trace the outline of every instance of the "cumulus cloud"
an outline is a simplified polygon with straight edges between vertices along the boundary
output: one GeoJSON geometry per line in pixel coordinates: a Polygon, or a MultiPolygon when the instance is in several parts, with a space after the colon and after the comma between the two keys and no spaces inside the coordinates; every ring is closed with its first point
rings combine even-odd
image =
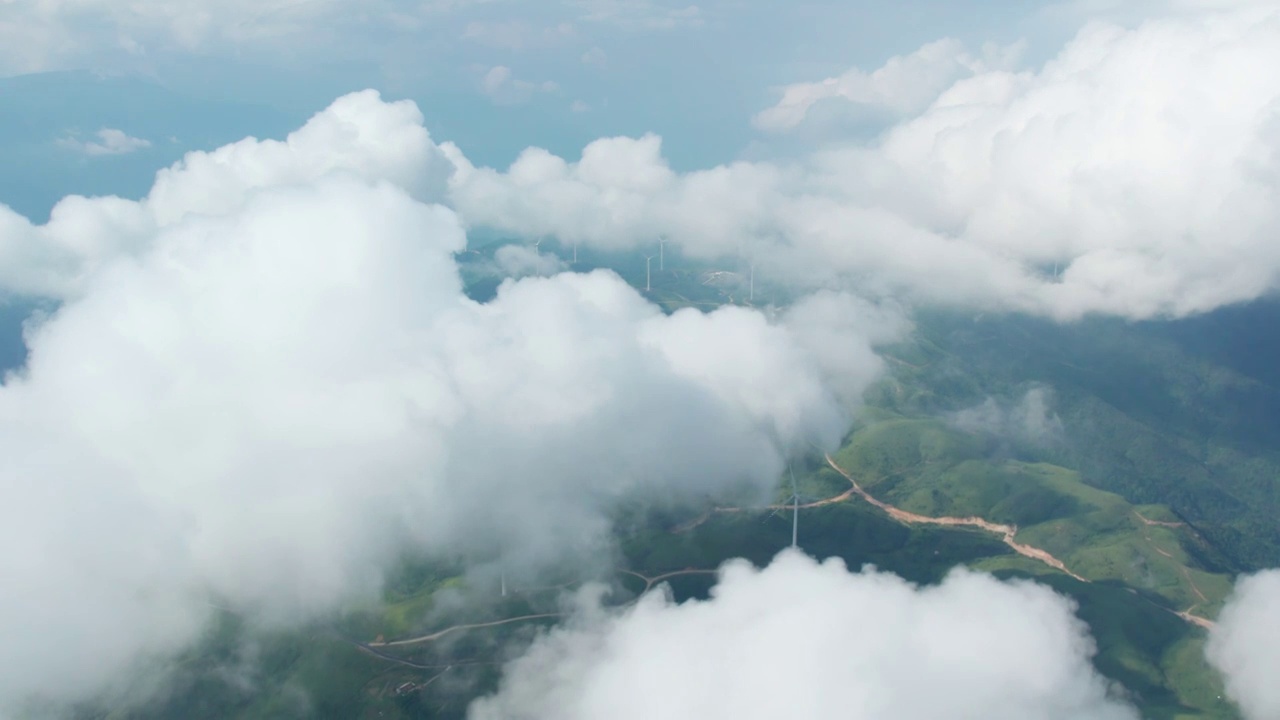
{"type": "Polygon", "coordinates": [[[848,293],[828,291],[819,291],[796,302],[784,311],[782,322],[816,362],[817,366],[825,375],[828,386],[839,395],[847,406],[856,406],[861,400],[863,391],[873,382],[883,369],[883,361],[873,348],[902,339],[910,330],[905,311],[892,305],[876,305],[848,293]]]}
{"type": "Polygon", "coordinates": [[[661,138],[651,134],[638,138],[617,137],[600,139],[588,145],[577,162],[569,162],[542,149],[530,148],[523,152],[506,172],[474,166],[455,149],[449,155],[457,170],[450,192],[451,203],[472,223],[535,236],[553,235],[567,242],[589,243],[616,250],[655,242],[664,229],[677,231],[673,235],[693,257],[713,257],[735,251],[744,239],[759,235],[770,215],[781,177],[777,168],[744,164],[684,175],[673,172],[661,154],[661,138]]]}
{"type": "Polygon", "coordinates": [[[922,111],[897,122],[871,143],[834,144],[791,163],[737,163],[689,173],[675,173],[662,156],[659,138],[605,138],[588,145],[576,162],[531,148],[504,172],[474,167],[459,158],[451,198],[469,222],[532,235],[554,235],[610,247],[634,246],[664,234],[692,257],[752,256],[766,271],[815,288],[839,282],[864,294],[890,295],[925,302],[1028,311],[1065,319],[1105,312],[1135,318],[1189,315],[1268,294],[1280,283],[1280,253],[1272,239],[1280,211],[1273,200],[1280,187],[1280,75],[1255,70],[1280,65],[1280,9],[1272,3],[1188,8],[1129,28],[1102,23],[1088,25],[1042,67],[1017,71],[987,69],[956,80],[922,111]]]}
{"type": "Polygon", "coordinates": [[[559,86],[551,80],[537,83],[517,78],[509,67],[500,65],[490,68],[484,75],[480,82],[481,91],[497,105],[514,105],[526,102],[539,92],[555,92],[559,86]]]}
{"type": "Polygon", "coordinates": [[[493,256],[500,272],[505,275],[518,278],[533,275],[552,275],[567,269],[567,265],[558,257],[552,254],[542,253],[536,249],[521,245],[505,245],[497,250],[493,256]]]}
{"type": "MultiPolygon", "coordinates": [[[[485,305],[466,298],[453,255],[466,247],[462,223],[453,211],[429,202],[452,167],[424,130],[416,107],[362,93],[342,98],[282,142],[249,140],[186,159],[160,174],[145,200],[67,198],[41,227],[6,211],[0,219],[1,287],[56,298],[60,307],[27,330],[28,363],[0,386],[0,629],[0,714],[25,698],[45,696],[72,701],[108,686],[137,663],[174,651],[199,636],[212,600],[266,622],[301,622],[378,593],[384,568],[403,550],[499,558],[531,572],[552,559],[607,557],[608,513],[619,499],[657,494],[666,500],[772,489],[791,449],[839,442],[849,415],[830,383],[829,358],[815,357],[806,334],[744,307],[666,315],[609,271],[508,280],[485,305]]],[[[847,364],[875,363],[867,349],[851,345],[847,364]]]]}
{"type": "Polygon", "coordinates": [[[152,143],[145,139],[133,137],[121,130],[112,128],[102,128],[95,133],[96,140],[82,140],[72,137],[64,138],[59,141],[60,145],[92,156],[107,155],[119,155],[126,154],[150,147],[152,143]]]}
{"type": "Polygon", "coordinates": [[[67,197],[54,207],[48,224],[37,226],[0,204],[0,287],[11,293],[61,298],[74,296],[99,264],[118,255],[146,251],[155,234],[192,216],[226,214],[240,205],[246,193],[270,186],[308,183],[329,174],[340,173],[370,181],[385,180],[405,189],[417,199],[434,200],[444,195],[452,166],[442,147],[436,145],[423,125],[421,111],[411,102],[384,103],[376,92],[368,91],[345,96],[282,141],[246,139],[210,152],[191,152],[178,164],[159,173],[148,197],[139,203],[110,198],[67,197]]]}
{"type": "Polygon", "coordinates": [[[1239,706],[1248,720],[1261,720],[1280,716],[1280,688],[1274,680],[1280,675],[1280,570],[1271,570],[1240,579],[1210,634],[1206,652],[1209,660],[1224,676],[1227,693],[1239,706]]]}
{"type": "Polygon", "coordinates": [[[860,717],[865,719],[968,718],[1074,720],[1139,717],[1128,705],[1110,696],[1107,684],[1092,668],[1093,643],[1070,602],[1042,586],[1023,581],[1001,582],[989,576],[956,569],[937,587],[915,587],[893,575],[868,570],[850,574],[838,559],[820,563],[789,550],[761,571],[740,560],[726,564],[709,600],[675,604],[661,593],[652,593],[623,613],[604,611],[588,597],[576,620],[546,635],[508,668],[498,693],[472,704],[471,719],[683,718],[730,719],[860,717]]]}
{"type": "Polygon", "coordinates": [[[925,109],[946,89],[962,78],[1011,65],[1015,56],[1013,48],[1000,51],[990,48],[985,59],[973,57],[958,40],[944,39],[927,44],[909,55],[893,57],[881,67],[870,73],[854,68],[841,75],[816,82],[801,82],[784,87],[778,103],[756,115],[752,122],[760,129],[772,131],[788,131],[801,124],[816,103],[838,99],[846,104],[845,112],[873,117],[883,116],[890,119],[917,114],[925,109]]]}

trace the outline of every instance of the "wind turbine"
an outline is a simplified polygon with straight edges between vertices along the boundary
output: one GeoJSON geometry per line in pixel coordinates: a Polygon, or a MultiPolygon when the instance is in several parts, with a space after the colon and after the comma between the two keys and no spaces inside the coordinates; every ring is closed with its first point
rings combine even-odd
{"type": "Polygon", "coordinates": [[[665,244],[667,240],[664,236],[659,236],[659,248],[660,272],[664,271],[665,267],[664,262],[664,250],[665,244]]]}
{"type": "Polygon", "coordinates": [[[792,490],[793,522],[791,548],[798,548],[798,527],[799,505],[799,495],[793,469],[789,461],[788,464],[788,470],[791,478],[792,490]]]}
{"type": "MultiPolygon", "coordinates": [[[[791,463],[788,460],[788,470],[791,480],[792,491],[791,496],[784,501],[790,504],[793,513],[791,547],[798,548],[798,521],[801,498],[799,494],[796,481],[791,463]]],[[[777,515],[780,510],[785,510],[788,505],[784,504],[776,508],[766,519],[767,520],[777,515]]]]}
{"type": "Polygon", "coordinates": [[[651,266],[651,261],[654,256],[645,256],[646,260],[646,292],[649,292],[651,290],[651,286],[650,282],[651,278],[651,274],[650,270],[651,266]]]}

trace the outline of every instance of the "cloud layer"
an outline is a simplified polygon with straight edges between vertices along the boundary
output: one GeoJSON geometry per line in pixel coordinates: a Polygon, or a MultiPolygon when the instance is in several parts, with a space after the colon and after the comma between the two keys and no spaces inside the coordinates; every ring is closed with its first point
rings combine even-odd
{"type": "Polygon", "coordinates": [[[60,141],[61,145],[84,153],[91,156],[128,154],[152,146],[148,140],[131,136],[121,130],[113,128],[102,128],[94,134],[95,140],[80,140],[73,137],[66,138],[60,141]]]}
{"type": "Polygon", "coordinates": [[[1248,720],[1261,720],[1280,716],[1280,688],[1275,681],[1280,675],[1280,570],[1272,570],[1238,580],[1234,593],[1221,613],[1217,625],[1211,633],[1206,652],[1209,660],[1224,675],[1227,693],[1239,706],[1248,720]]]}
{"type": "Polygon", "coordinates": [[[917,588],[892,575],[869,570],[853,575],[836,559],[821,564],[789,550],[761,571],[740,560],[726,564],[710,600],[677,605],[655,592],[624,613],[604,612],[588,597],[577,619],[545,636],[508,668],[499,692],[472,705],[471,720],[521,719],[666,718],[734,719],[855,717],[867,720],[912,720],[930,718],[1096,720],[1138,717],[1129,706],[1108,696],[1107,685],[1088,662],[1094,650],[1085,625],[1074,616],[1070,601],[1030,582],[1000,582],[989,576],[957,569],[936,587],[917,588]]]}
{"type": "MultiPolygon", "coordinates": [[[[9,289],[59,298],[59,309],[28,328],[29,363],[0,387],[0,631],[0,712],[33,695],[69,700],[67,676],[82,695],[107,687],[136,662],[180,648],[200,633],[212,600],[267,622],[301,622],[378,593],[383,569],[401,552],[462,553],[535,572],[540,564],[566,558],[607,558],[608,512],[621,497],[659,495],[667,500],[772,488],[790,449],[838,442],[849,416],[839,398],[873,377],[880,363],[866,344],[887,336],[883,319],[865,336],[849,324],[834,333],[852,355],[839,365],[816,353],[812,332],[743,308],[666,315],[609,271],[509,281],[484,305],[465,297],[453,255],[466,245],[456,213],[425,201],[438,195],[448,170],[414,106],[363,93],[341,99],[283,142],[249,140],[188,158],[160,175],[146,200],[67,198],[43,227],[6,212],[0,227],[0,251],[27,270],[0,277],[9,289]]],[[[854,301],[836,295],[826,302],[853,307],[854,301]]]]}
{"type": "MultiPolygon", "coordinates": [[[[958,40],[946,39],[927,44],[909,55],[890,58],[883,66],[869,73],[855,67],[840,75],[815,82],[796,83],[782,88],[782,98],[773,106],[757,114],[752,122],[762,130],[781,132],[793,130],[802,124],[815,106],[828,101],[845,102],[844,112],[854,115],[865,115],[869,119],[909,117],[916,115],[927,109],[944,90],[952,86],[960,79],[987,72],[989,63],[970,55],[958,40]]],[[[993,51],[989,54],[997,69],[1009,64],[1012,56],[1001,57],[993,51]]]]}
{"type": "MultiPolygon", "coordinates": [[[[1255,69],[1280,66],[1280,10],[1270,3],[1197,5],[1132,29],[1091,24],[1044,66],[1016,72],[973,60],[955,44],[930,46],[877,72],[846,74],[834,93],[900,118],[872,143],[838,143],[791,162],[743,162],[684,174],[669,167],[658,136],[598,139],[574,162],[531,148],[505,172],[473,165],[456,146],[434,142],[413,103],[386,103],[371,91],[343,97],[283,141],[245,140],[163,170],[146,200],[66,198],[40,226],[0,206],[0,290],[61,301],[58,312],[30,326],[30,365],[0,386],[0,628],[0,713],[27,697],[65,693],[69,674],[85,695],[109,686],[137,662],[189,644],[203,628],[210,599],[278,622],[306,620],[377,592],[384,566],[400,551],[461,552],[532,568],[551,557],[600,554],[613,502],[636,493],[690,498],[771,485],[791,448],[837,442],[860,392],[881,368],[872,348],[903,331],[898,313],[852,296],[1034,312],[1066,319],[1097,311],[1137,318],[1194,313],[1274,292],[1280,260],[1273,237],[1280,177],[1280,76],[1255,69]],[[689,257],[753,265],[761,277],[825,291],[788,309],[776,323],[747,308],[665,315],[610,272],[529,277],[504,284],[490,304],[466,299],[453,258],[471,226],[620,250],[672,241],[689,257]],[[886,95],[894,74],[927,80],[905,97],[886,95]]],[[[621,617],[592,612],[514,665],[502,693],[476,706],[480,718],[521,708],[525,716],[751,716],[792,710],[790,688],[806,682],[806,713],[827,716],[856,702],[869,717],[1132,717],[1089,668],[1090,642],[1066,602],[1041,588],[961,573],[932,590],[786,555],[765,572],[730,565],[714,600],[677,607],[655,596],[621,617]],[[562,669],[551,679],[537,669],[548,661],[562,669]]],[[[194,5],[132,4],[122,50],[145,50],[135,37],[168,37],[190,49],[237,38],[236,33],[291,33],[298,13],[333,13],[338,2],[252,7],[272,20],[241,27],[242,2],[203,16],[194,5]]],[[[1271,667],[1251,636],[1271,575],[1243,584],[1211,651],[1240,704],[1259,718],[1275,713],[1274,699],[1252,670],[1271,667]]],[[[0,47],[22,26],[31,56],[67,52],[108,6],[83,0],[36,7],[45,24],[0,22],[0,47]]],[[[660,27],[701,22],[699,9],[603,2],[582,6],[591,19],[660,27]]],[[[786,96],[771,117],[784,128],[807,115],[825,85],[786,96]]],[[[511,274],[551,274],[556,266],[517,247],[497,258],[511,274]]],[[[497,73],[492,89],[528,91],[508,72],[497,73]]]]}
{"type": "MultiPolygon", "coordinates": [[[[683,174],[669,168],[657,137],[598,139],[574,163],[531,148],[505,172],[473,167],[459,154],[450,197],[469,222],[533,236],[552,235],[608,247],[648,245],[664,234],[691,256],[754,261],[764,275],[815,287],[837,283],[866,292],[927,302],[1022,310],[1068,319],[1095,312],[1138,318],[1187,315],[1274,292],[1280,263],[1272,231],[1280,222],[1274,199],[1280,188],[1280,75],[1255,70],[1280,65],[1280,10],[1272,3],[1232,3],[1188,9],[1127,29],[1109,24],[1089,24],[1043,67],[1016,72],[961,62],[958,48],[934,45],[872,73],[835,83],[867,102],[908,114],[870,144],[831,144],[800,161],[740,163],[683,174]],[[880,76],[930,76],[929,68],[942,68],[919,91],[937,99],[873,97],[880,76]]],[[[784,125],[809,101],[792,93],[771,117],[784,125]]]]}

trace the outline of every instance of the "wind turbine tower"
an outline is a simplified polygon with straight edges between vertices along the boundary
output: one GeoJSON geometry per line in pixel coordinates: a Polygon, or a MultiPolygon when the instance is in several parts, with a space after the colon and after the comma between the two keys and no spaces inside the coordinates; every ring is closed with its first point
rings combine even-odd
{"type": "Polygon", "coordinates": [[[659,255],[660,265],[660,272],[664,271],[665,267],[664,260],[664,250],[666,241],[667,241],[665,237],[659,237],[659,245],[660,251],[659,255]]]}
{"type": "Polygon", "coordinates": [[[646,260],[646,292],[651,291],[651,282],[650,284],[651,276],[651,261],[654,256],[645,256],[646,260]]]}
{"type": "Polygon", "coordinates": [[[793,522],[791,548],[798,548],[798,525],[799,503],[799,498],[796,481],[793,470],[789,462],[788,468],[791,479],[792,488],[793,522]]]}

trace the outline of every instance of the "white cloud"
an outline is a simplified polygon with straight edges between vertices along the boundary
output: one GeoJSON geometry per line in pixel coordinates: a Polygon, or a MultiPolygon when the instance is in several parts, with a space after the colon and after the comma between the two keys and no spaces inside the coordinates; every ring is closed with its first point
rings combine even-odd
{"type": "Polygon", "coordinates": [[[677,605],[655,592],[627,611],[612,614],[585,597],[582,612],[564,628],[551,631],[508,668],[497,694],[474,702],[469,715],[474,720],[505,718],[582,720],[599,718],[756,719],[787,717],[802,720],[841,717],[881,720],[952,718],[1075,720],[1139,717],[1128,705],[1108,697],[1107,684],[1088,663],[1095,647],[1069,601],[1029,581],[1001,582],[991,577],[957,569],[938,586],[917,588],[895,576],[872,571],[850,574],[838,559],[819,564],[797,553],[786,552],[763,571],[737,560],[726,565],[710,600],[677,605]]]}
{"type": "MultiPolygon", "coordinates": [[[[67,198],[45,226],[33,226],[5,209],[0,219],[1,287],[60,297],[60,309],[28,331],[29,365],[0,384],[0,626],[0,714],[34,694],[71,702],[106,687],[149,658],[162,658],[200,635],[211,598],[264,622],[302,622],[378,592],[383,569],[401,550],[499,556],[530,573],[553,558],[607,559],[608,511],[619,498],[652,493],[675,499],[749,488],[768,493],[790,449],[839,442],[849,415],[827,383],[834,376],[803,334],[742,307],[667,316],[609,271],[507,281],[490,304],[477,304],[464,296],[453,254],[465,247],[462,226],[453,211],[428,203],[451,168],[410,103],[385,103],[368,91],[342,98],[282,142],[248,140],[208,153],[194,153],[160,175],[146,200],[67,198]]],[[[863,347],[856,362],[876,362],[863,347]]]]}
{"type": "Polygon", "coordinates": [[[910,330],[903,310],[887,305],[874,305],[853,295],[823,290],[799,300],[784,311],[782,322],[814,359],[826,377],[828,386],[840,396],[846,405],[855,406],[861,402],[863,392],[883,370],[883,362],[872,347],[890,343],[905,336],[910,330]]]}
{"type": "Polygon", "coordinates": [[[681,176],[671,170],[661,154],[661,140],[651,134],[637,139],[620,137],[597,140],[586,147],[579,162],[571,163],[540,149],[527,149],[505,173],[474,167],[458,152],[449,156],[459,169],[451,188],[452,203],[469,221],[535,236],[554,235],[568,242],[590,243],[609,248],[622,248],[651,243],[666,229],[694,256],[714,256],[734,250],[742,240],[760,236],[777,201],[780,171],[768,166],[739,165],[681,176]]]}
{"type": "Polygon", "coordinates": [[[986,58],[981,59],[971,56],[959,41],[947,39],[927,44],[910,55],[893,57],[875,71],[868,73],[855,68],[837,77],[830,77],[818,82],[804,82],[786,86],[778,103],[756,115],[753,121],[757,128],[772,131],[791,130],[802,123],[814,105],[825,100],[842,99],[848,106],[844,112],[864,114],[873,117],[884,115],[890,119],[917,114],[927,108],[942,92],[960,79],[1011,65],[1017,51],[988,49],[986,58]]]}
{"type": "Polygon", "coordinates": [[[537,83],[528,81],[515,77],[512,70],[506,66],[499,65],[489,69],[482,78],[480,85],[482,92],[498,105],[514,105],[526,102],[537,93],[558,91],[558,85],[552,81],[537,83]]]}
{"type": "Polygon", "coordinates": [[[102,128],[95,133],[96,140],[80,140],[73,137],[65,138],[59,141],[60,145],[92,156],[128,154],[151,146],[151,141],[130,136],[122,130],[111,128],[102,128]]]}
{"type": "Polygon", "coordinates": [[[570,111],[576,113],[588,112],[591,108],[589,104],[581,100],[574,100],[570,106],[570,111]]]}
{"type": "Polygon", "coordinates": [[[553,254],[541,253],[536,249],[521,245],[505,245],[495,252],[494,258],[500,272],[508,276],[517,278],[534,275],[539,276],[552,275],[567,269],[567,265],[559,258],[553,254]]]}
{"type": "Polygon", "coordinates": [[[1280,570],[1272,570],[1239,579],[1233,594],[1219,616],[1216,627],[1211,631],[1206,653],[1210,662],[1223,674],[1228,694],[1239,705],[1247,720],[1266,720],[1280,716],[1280,686],[1275,681],[1280,675],[1280,570]]]}
{"type": "Polygon", "coordinates": [[[576,164],[530,149],[505,173],[473,168],[460,159],[452,193],[454,203],[471,223],[613,247],[635,246],[664,233],[692,256],[750,255],[775,275],[818,288],[837,281],[867,293],[894,295],[924,302],[1015,309],[1072,319],[1095,311],[1137,318],[1190,314],[1261,296],[1280,287],[1280,247],[1272,241],[1280,210],[1272,200],[1280,189],[1280,74],[1255,71],[1280,65],[1280,8],[1270,5],[1178,13],[1131,28],[1091,24],[1040,69],[1017,72],[988,70],[955,82],[921,113],[897,123],[871,144],[835,144],[792,164],[740,163],[680,175],[669,169],[655,137],[602,139],[588,146],[576,164]]]}
{"type": "Polygon", "coordinates": [[[98,264],[117,255],[148,248],[146,239],[192,215],[222,215],[236,210],[246,194],[263,187],[309,183],[327,174],[341,172],[370,181],[386,180],[406,189],[417,199],[434,200],[443,196],[453,167],[422,125],[422,114],[412,102],[384,103],[373,90],[344,96],[283,141],[246,139],[210,152],[189,153],[179,164],[159,172],[150,194],[141,204],[110,198],[87,199],[71,196],[54,206],[48,224],[37,226],[0,204],[0,287],[14,293],[66,298],[80,293],[80,284],[98,264]]]}
{"type": "Polygon", "coordinates": [[[967,432],[990,435],[996,438],[1025,441],[1038,446],[1051,446],[1065,439],[1063,424],[1058,414],[1051,409],[1053,394],[1051,389],[1043,386],[1029,388],[1018,401],[1010,403],[990,398],[975,406],[950,414],[946,419],[955,426],[967,432]]]}

